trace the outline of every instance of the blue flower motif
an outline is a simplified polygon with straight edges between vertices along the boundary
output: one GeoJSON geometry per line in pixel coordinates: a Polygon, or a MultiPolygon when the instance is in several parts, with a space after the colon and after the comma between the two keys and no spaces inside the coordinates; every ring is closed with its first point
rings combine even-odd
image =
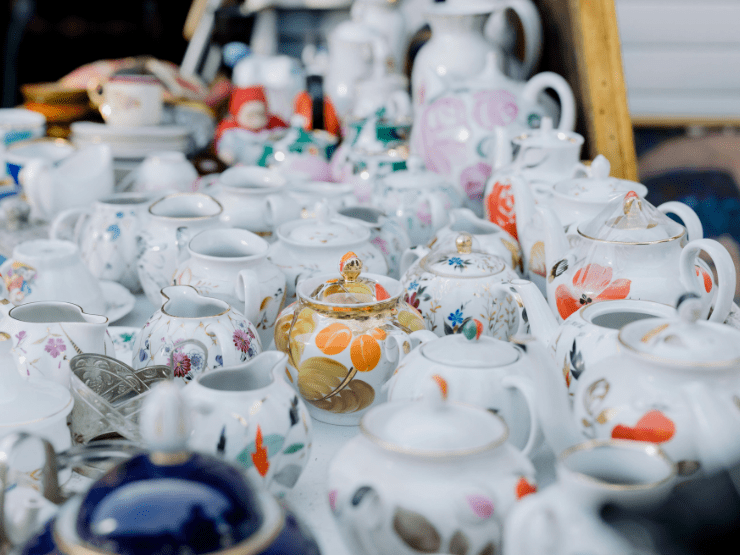
{"type": "Polygon", "coordinates": [[[120,219],[124,217],[124,213],[119,211],[119,212],[116,213],[116,217],[120,219]]]}
{"type": "Polygon", "coordinates": [[[450,313],[448,317],[448,319],[454,327],[454,325],[462,324],[463,320],[463,315],[461,310],[457,309],[454,313],[450,313]]]}
{"type": "Polygon", "coordinates": [[[144,349],[140,349],[139,354],[139,360],[142,362],[146,361],[146,360],[148,356],[145,350],[144,349]]]}
{"type": "Polygon", "coordinates": [[[191,367],[197,370],[201,369],[203,365],[203,358],[202,354],[198,352],[190,353],[190,359],[191,367]]]}
{"type": "Polygon", "coordinates": [[[114,241],[120,236],[120,229],[118,225],[114,224],[109,226],[106,230],[107,232],[111,234],[111,240],[114,241]]]}
{"type": "MultiPolygon", "coordinates": [[[[223,359],[222,355],[217,355],[215,358],[215,360],[218,366],[223,366],[223,359]]],[[[192,359],[191,360],[192,362],[192,359]]]]}
{"type": "Polygon", "coordinates": [[[414,281],[409,284],[408,289],[410,291],[416,290],[418,288],[419,284],[419,283],[414,281]]]}
{"type": "Polygon", "coordinates": [[[450,257],[448,261],[448,265],[452,266],[453,265],[457,265],[462,266],[463,262],[461,258],[457,257],[450,257]]]}

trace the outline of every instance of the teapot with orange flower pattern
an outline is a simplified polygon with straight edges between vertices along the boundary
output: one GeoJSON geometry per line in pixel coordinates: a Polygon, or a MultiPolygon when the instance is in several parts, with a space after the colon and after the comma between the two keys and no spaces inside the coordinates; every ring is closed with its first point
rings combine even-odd
{"type": "Polygon", "coordinates": [[[708,474],[740,462],[740,350],[740,332],[728,326],[701,320],[707,302],[694,293],[685,293],[678,299],[677,316],[634,321],[624,326],[618,333],[619,352],[588,367],[578,380],[571,407],[562,374],[552,363],[540,342],[520,336],[514,339],[533,357],[534,381],[544,436],[556,454],[587,439],[623,439],[658,444],[676,464],[679,476],[699,475],[700,469],[708,474]]]}
{"type": "Polygon", "coordinates": [[[627,299],[646,300],[672,305],[679,296],[687,290],[695,292],[707,301],[704,305],[704,318],[723,323],[732,306],[736,281],[736,270],[728,251],[717,241],[701,238],[701,224],[691,209],[680,202],[664,203],[659,210],[632,190],[614,197],[594,218],[576,224],[576,241],[569,241],[561,221],[552,209],[545,207],[536,208],[544,221],[548,303],[562,322],[584,305],[605,300],[627,299]],[[714,282],[711,271],[698,257],[702,250],[712,258],[718,275],[718,283],[714,282]],[[686,227],[667,217],[666,213],[674,213],[687,223],[686,227]]]}
{"type": "Polygon", "coordinates": [[[340,275],[326,274],[304,279],[298,283],[296,291],[298,300],[282,311],[275,327],[275,348],[289,355],[287,377],[307,403],[310,414],[318,420],[336,425],[357,425],[361,417],[369,408],[385,401],[386,393],[382,387],[391,376],[401,360],[414,346],[437,336],[427,330],[421,313],[401,299],[404,289],[399,281],[382,275],[361,273],[363,264],[354,252],[347,252],[339,263],[340,275]]]}

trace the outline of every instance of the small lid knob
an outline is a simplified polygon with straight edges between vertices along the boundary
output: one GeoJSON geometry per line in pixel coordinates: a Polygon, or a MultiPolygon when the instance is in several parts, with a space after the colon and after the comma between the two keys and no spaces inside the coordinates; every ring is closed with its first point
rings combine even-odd
{"type": "Polygon", "coordinates": [[[180,387],[171,381],[163,381],[151,389],[142,409],[141,420],[141,435],[152,452],[152,460],[158,464],[168,464],[172,462],[181,462],[183,457],[179,455],[187,456],[187,441],[191,432],[191,414],[180,392],[180,387]]]}
{"type": "Polygon", "coordinates": [[[356,254],[350,251],[344,255],[340,261],[339,269],[346,283],[347,282],[353,282],[357,280],[361,273],[363,266],[362,262],[356,254]]]}
{"type": "Polygon", "coordinates": [[[553,122],[552,118],[548,116],[544,116],[541,120],[540,125],[540,129],[543,133],[547,133],[552,132],[553,128],[553,122]]]}
{"type": "Polygon", "coordinates": [[[606,179],[609,177],[611,168],[609,160],[605,156],[601,155],[597,155],[594,159],[591,164],[591,177],[595,179],[606,179]]]}
{"type": "Polygon", "coordinates": [[[483,329],[483,323],[476,319],[470,319],[462,328],[462,332],[466,339],[476,341],[480,339],[483,329]]]}
{"type": "Polygon", "coordinates": [[[703,305],[702,299],[696,293],[685,293],[679,297],[677,304],[677,310],[680,318],[685,322],[693,323],[702,319],[703,305]]]}
{"type": "Polygon", "coordinates": [[[457,252],[461,254],[470,254],[472,251],[473,239],[471,234],[466,232],[462,232],[456,239],[456,244],[457,252]]]}

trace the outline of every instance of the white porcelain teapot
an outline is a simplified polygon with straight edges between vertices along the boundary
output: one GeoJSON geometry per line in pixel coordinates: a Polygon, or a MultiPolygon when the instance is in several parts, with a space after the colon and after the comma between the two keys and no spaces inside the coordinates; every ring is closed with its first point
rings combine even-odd
{"type": "Polygon", "coordinates": [[[701,469],[710,474],[740,461],[740,372],[740,333],[732,327],[700,320],[705,308],[695,294],[684,294],[678,302],[678,318],[643,319],[626,325],[618,332],[619,352],[591,366],[580,376],[571,407],[560,370],[553,365],[538,342],[527,342],[527,349],[537,361],[535,375],[541,412],[541,422],[546,439],[556,453],[587,439],[627,439],[658,444],[677,465],[679,475],[688,476],[701,469]]]}

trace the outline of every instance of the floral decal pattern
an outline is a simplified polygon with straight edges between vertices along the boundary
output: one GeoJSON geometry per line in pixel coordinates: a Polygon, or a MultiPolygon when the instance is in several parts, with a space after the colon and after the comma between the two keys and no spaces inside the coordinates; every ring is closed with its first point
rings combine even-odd
{"type": "Polygon", "coordinates": [[[447,262],[448,266],[452,266],[453,268],[462,272],[465,268],[471,264],[471,260],[465,260],[457,256],[447,257],[449,256],[443,256],[440,260],[440,262],[447,262]]]}
{"type": "Polygon", "coordinates": [[[32,293],[32,286],[37,276],[36,270],[30,266],[18,261],[12,261],[7,265],[2,274],[2,278],[9,295],[9,301],[14,304],[20,304],[28,295],[32,293]]]}
{"type": "Polygon", "coordinates": [[[491,192],[486,198],[484,205],[487,219],[492,222],[498,225],[515,238],[518,238],[516,226],[516,218],[513,189],[510,183],[503,183],[497,180],[493,185],[491,192]]]}
{"type": "Polygon", "coordinates": [[[583,306],[597,301],[624,299],[629,295],[631,283],[630,279],[618,279],[612,280],[614,270],[610,267],[593,263],[577,270],[572,279],[572,290],[568,285],[562,284],[558,285],[555,292],[556,305],[561,318],[565,319],[583,306]]]}
{"type": "Polygon", "coordinates": [[[460,175],[460,188],[464,191],[468,198],[474,201],[482,202],[484,192],[486,183],[491,175],[492,169],[490,165],[482,162],[479,162],[464,169],[460,175]]]}

